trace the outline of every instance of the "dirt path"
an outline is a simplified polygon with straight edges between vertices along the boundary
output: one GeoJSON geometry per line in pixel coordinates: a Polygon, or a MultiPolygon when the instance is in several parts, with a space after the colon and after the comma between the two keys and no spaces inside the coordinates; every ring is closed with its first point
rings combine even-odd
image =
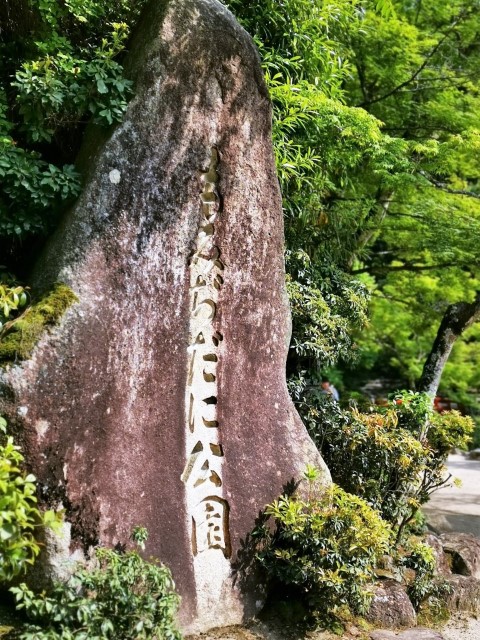
{"type": "MultiPolygon", "coordinates": [[[[480,538],[480,460],[470,460],[462,455],[450,455],[448,461],[448,469],[454,478],[459,478],[462,482],[461,487],[448,487],[440,490],[434,494],[428,505],[423,508],[430,526],[439,533],[455,531],[472,534],[480,538]]],[[[445,640],[480,640],[480,619],[460,617],[453,617],[442,631],[445,640]]]]}
{"type": "Polygon", "coordinates": [[[442,634],[445,640],[480,640],[480,620],[473,618],[456,617],[451,619],[447,625],[441,631],[442,634]]]}
{"type": "Polygon", "coordinates": [[[451,474],[462,481],[462,487],[447,487],[436,492],[428,504],[423,508],[430,526],[440,533],[452,531],[467,533],[480,537],[480,460],[470,460],[462,455],[451,455],[448,460],[448,469],[451,474]]]}

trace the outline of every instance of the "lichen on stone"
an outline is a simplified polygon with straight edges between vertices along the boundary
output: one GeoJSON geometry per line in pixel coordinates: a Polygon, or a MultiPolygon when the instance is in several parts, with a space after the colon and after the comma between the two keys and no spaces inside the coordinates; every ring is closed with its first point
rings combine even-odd
{"type": "Polygon", "coordinates": [[[0,335],[0,366],[9,363],[27,359],[31,357],[34,347],[47,327],[57,324],[65,312],[73,303],[78,302],[78,298],[68,286],[62,283],[55,283],[46,293],[36,300],[17,318],[6,326],[4,330],[0,335]]]}

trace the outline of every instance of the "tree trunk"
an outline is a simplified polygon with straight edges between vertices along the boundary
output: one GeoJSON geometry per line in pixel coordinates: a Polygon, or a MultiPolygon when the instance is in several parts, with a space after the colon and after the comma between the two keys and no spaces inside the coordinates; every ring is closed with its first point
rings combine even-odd
{"type": "Polygon", "coordinates": [[[441,322],[437,335],[429,355],[425,363],[421,377],[418,386],[418,390],[425,392],[433,399],[436,395],[444,367],[450,355],[453,346],[458,337],[462,334],[464,330],[480,319],[480,292],[477,292],[476,298],[472,303],[462,302],[456,303],[449,306],[446,311],[441,322]]]}

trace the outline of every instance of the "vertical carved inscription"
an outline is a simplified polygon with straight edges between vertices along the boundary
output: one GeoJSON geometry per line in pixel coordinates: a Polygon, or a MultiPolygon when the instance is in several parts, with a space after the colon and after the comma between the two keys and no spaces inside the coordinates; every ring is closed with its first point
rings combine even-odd
{"type": "Polygon", "coordinates": [[[215,243],[215,222],[219,213],[218,178],[217,168],[219,160],[217,150],[212,148],[209,169],[200,175],[202,190],[200,196],[201,220],[190,265],[190,331],[188,353],[188,366],[185,402],[187,443],[187,462],[181,478],[187,487],[187,495],[192,521],[192,548],[195,556],[208,549],[219,549],[227,558],[231,554],[228,523],[229,506],[222,496],[222,465],[224,454],[221,442],[221,427],[217,419],[218,383],[217,375],[219,357],[223,335],[214,328],[219,292],[223,284],[223,274],[224,268],[219,247],[215,243]]]}

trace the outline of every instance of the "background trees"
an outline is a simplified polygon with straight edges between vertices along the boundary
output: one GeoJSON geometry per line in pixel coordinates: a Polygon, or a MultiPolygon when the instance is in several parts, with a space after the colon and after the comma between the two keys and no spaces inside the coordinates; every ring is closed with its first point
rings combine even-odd
{"type": "MultiPolygon", "coordinates": [[[[366,378],[382,374],[395,377],[400,384],[413,387],[419,379],[442,317],[453,303],[471,304],[476,298],[478,286],[479,191],[477,161],[479,146],[479,35],[478,2],[455,1],[447,6],[435,0],[383,2],[304,2],[293,0],[264,6],[232,0],[230,6],[259,41],[274,103],[274,134],[287,223],[287,246],[309,266],[309,282],[294,260],[288,263],[296,294],[302,286],[304,305],[294,296],[295,325],[292,360],[297,369],[311,365],[305,357],[310,353],[324,366],[353,351],[343,340],[345,326],[335,325],[335,313],[322,328],[322,337],[339,334],[346,349],[319,349],[316,340],[304,340],[314,299],[326,301],[330,309],[343,299],[342,319],[358,327],[365,321],[365,289],[372,293],[370,326],[356,335],[360,360],[353,375],[344,374],[350,387],[358,376],[366,378]]],[[[477,327],[471,328],[456,345],[446,373],[444,389],[466,401],[468,389],[478,385],[477,327]]]]}
{"type": "MultiPolygon", "coordinates": [[[[447,6],[432,2],[396,3],[396,16],[386,20],[370,12],[364,19],[372,28],[355,41],[355,63],[357,74],[350,84],[359,104],[384,122],[383,131],[404,139],[408,144],[412,180],[403,182],[392,192],[388,213],[374,237],[369,254],[353,269],[358,273],[363,271],[373,276],[374,292],[372,324],[378,346],[388,354],[389,361],[411,385],[418,380],[442,317],[451,312],[452,303],[473,304],[478,290],[479,174],[477,164],[479,145],[478,88],[478,46],[479,40],[478,3],[453,2],[447,6]],[[390,329],[379,330],[386,318],[390,318],[390,329]]],[[[465,400],[467,388],[478,386],[476,340],[478,329],[473,328],[458,347],[450,364],[443,388],[465,400]]],[[[378,351],[372,362],[379,362],[378,351]]]]}
{"type": "MultiPolygon", "coordinates": [[[[380,373],[412,388],[418,381],[442,318],[452,304],[472,305],[479,289],[477,238],[480,211],[477,160],[479,149],[479,1],[456,0],[446,5],[435,0],[251,0],[228,0],[227,4],[257,40],[274,106],[273,134],[286,220],[288,284],[294,310],[294,329],[289,366],[291,376],[341,363],[332,374],[350,388],[380,373]],[[354,373],[344,365],[354,355],[357,361],[354,373]]],[[[123,75],[121,59],[142,4],[125,0],[54,0],[7,2],[0,9],[0,262],[25,280],[33,258],[67,203],[79,193],[82,178],[74,165],[84,126],[89,119],[107,127],[121,118],[133,86],[123,75]]],[[[473,325],[456,343],[444,373],[444,391],[470,404],[469,390],[479,385],[478,327],[473,325]]]]}

